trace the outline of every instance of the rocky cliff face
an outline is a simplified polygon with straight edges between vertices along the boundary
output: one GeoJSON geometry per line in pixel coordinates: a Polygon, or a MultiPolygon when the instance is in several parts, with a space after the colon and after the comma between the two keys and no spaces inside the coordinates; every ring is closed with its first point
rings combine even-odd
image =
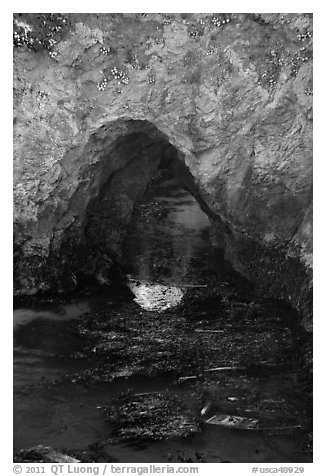
{"type": "Polygon", "coordinates": [[[206,208],[212,222],[212,240],[240,272],[255,282],[260,292],[289,300],[308,317],[311,310],[310,305],[312,253],[312,19],[310,14],[53,14],[20,14],[14,18],[14,167],[16,287],[18,293],[33,293],[53,287],[75,287],[79,271],[93,266],[92,273],[98,273],[98,261],[107,271],[119,257],[120,244],[135,202],[146,188],[162,157],[172,156],[182,169],[185,177],[190,173],[193,178],[193,192],[206,208]],[[99,209],[113,211],[100,219],[96,214],[99,209]]]}

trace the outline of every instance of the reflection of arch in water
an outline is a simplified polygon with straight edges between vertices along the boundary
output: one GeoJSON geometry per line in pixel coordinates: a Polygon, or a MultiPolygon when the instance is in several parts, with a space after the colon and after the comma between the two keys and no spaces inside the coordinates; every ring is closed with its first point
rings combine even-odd
{"type": "Polygon", "coordinates": [[[129,226],[123,249],[125,258],[133,276],[143,281],[181,283],[197,280],[198,276],[194,276],[195,271],[192,260],[196,258],[201,268],[207,266],[208,251],[211,247],[208,230],[210,225],[207,215],[203,212],[195,198],[184,188],[182,181],[173,175],[173,170],[166,167],[166,161],[158,170],[157,177],[152,183],[140,204],[136,206],[129,226]],[[203,230],[207,230],[204,237],[203,230]]]}

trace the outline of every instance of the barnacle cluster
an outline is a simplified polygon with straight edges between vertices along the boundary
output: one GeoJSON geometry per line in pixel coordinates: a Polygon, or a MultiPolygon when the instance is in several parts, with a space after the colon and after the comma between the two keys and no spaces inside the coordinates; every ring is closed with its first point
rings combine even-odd
{"type": "Polygon", "coordinates": [[[285,60],[284,59],[277,50],[272,49],[269,53],[269,57],[270,59],[266,61],[277,66],[282,66],[285,64],[285,60]]]}
{"type": "Polygon", "coordinates": [[[213,14],[212,20],[211,20],[214,25],[215,26],[219,27],[228,23],[231,21],[231,18],[227,16],[225,17],[221,17],[214,15],[213,14]]]}
{"type": "Polygon", "coordinates": [[[14,46],[18,46],[17,47],[26,45],[30,47],[33,45],[34,41],[30,34],[32,30],[32,29],[29,25],[23,22],[20,22],[16,20],[14,24],[18,27],[18,31],[14,29],[13,38],[14,46]]]}
{"type": "Polygon", "coordinates": [[[261,75],[259,81],[257,82],[259,85],[263,84],[272,88],[276,85],[276,81],[277,73],[275,72],[272,73],[265,70],[261,75]]]}
{"type": "Polygon", "coordinates": [[[137,58],[135,58],[135,59],[131,64],[130,62],[130,67],[133,69],[141,69],[141,67],[137,58]]]}
{"type": "Polygon", "coordinates": [[[172,21],[170,17],[166,16],[164,20],[163,21],[163,25],[167,25],[171,24],[172,21]]]}
{"type": "Polygon", "coordinates": [[[299,34],[298,33],[297,38],[299,41],[303,41],[307,40],[307,39],[312,37],[312,33],[309,31],[305,31],[307,32],[303,34],[299,34]]]}
{"type": "Polygon", "coordinates": [[[56,14],[47,13],[43,14],[21,14],[14,18],[13,45],[16,47],[26,47],[29,49],[36,51],[42,50],[47,51],[52,58],[56,57],[58,53],[54,49],[55,46],[63,36],[64,32],[68,30],[69,26],[67,18],[61,14],[56,14]],[[24,21],[20,20],[24,17],[24,21]]]}
{"type": "Polygon", "coordinates": [[[33,45],[34,41],[34,39],[30,37],[27,32],[23,31],[22,33],[18,33],[17,31],[14,31],[14,45],[20,47],[18,46],[22,46],[26,45],[31,47],[33,45]]]}
{"type": "Polygon", "coordinates": [[[292,68],[291,72],[292,76],[296,76],[300,68],[301,64],[307,62],[310,58],[311,52],[307,51],[305,47],[301,47],[294,55],[290,62],[289,62],[292,67],[292,68]]]}
{"type": "Polygon", "coordinates": [[[101,47],[100,49],[100,53],[106,56],[110,53],[111,49],[110,51],[110,47],[101,47]]]}
{"type": "Polygon", "coordinates": [[[197,29],[193,29],[189,31],[189,33],[190,37],[195,38],[198,36],[198,31],[197,29]]]}
{"type": "Polygon", "coordinates": [[[117,81],[118,79],[118,84],[122,83],[123,84],[127,84],[129,83],[129,79],[128,76],[122,71],[117,69],[119,68],[115,67],[114,68],[110,70],[112,75],[117,81]]]}
{"type": "Polygon", "coordinates": [[[97,88],[99,91],[103,91],[107,88],[108,82],[108,80],[105,76],[102,81],[97,84],[97,88]]]}
{"type": "Polygon", "coordinates": [[[37,93],[38,98],[41,100],[42,100],[48,97],[49,93],[48,93],[44,91],[39,90],[37,93]]]}

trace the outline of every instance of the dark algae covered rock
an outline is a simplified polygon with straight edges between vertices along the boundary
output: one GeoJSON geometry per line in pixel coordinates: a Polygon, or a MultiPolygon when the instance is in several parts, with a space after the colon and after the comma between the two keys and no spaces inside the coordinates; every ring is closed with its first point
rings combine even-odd
{"type": "Polygon", "coordinates": [[[108,404],[105,410],[105,414],[108,421],[114,424],[113,434],[123,440],[142,439],[158,440],[179,437],[185,437],[196,432],[200,431],[199,419],[187,409],[181,398],[174,394],[162,393],[136,394],[129,393],[119,396],[108,404]]]}

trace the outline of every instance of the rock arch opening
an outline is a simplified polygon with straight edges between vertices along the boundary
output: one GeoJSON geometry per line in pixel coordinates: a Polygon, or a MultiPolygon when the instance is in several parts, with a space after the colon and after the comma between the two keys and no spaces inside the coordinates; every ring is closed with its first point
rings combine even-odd
{"type": "Polygon", "coordinates": [[[113,124],[103,127],[92,136],[83,153],[87,158],[87,167],[81,172],[84,178],[71,200],[66,216],[73,216],[73,224],[66,228],[65,235],[60,245],[60,250],[63,257],[65,286],[82,285],[86,282],[109,283],[116,274],[129,274],[148,279],[189,279],[190,267],[205,266],[208,261],[207,254],[211,248],[209,235],[210,219],[215,216],[201,196],[194,179],[184,161],[182,153],[154,126],[146,121],[117,121],[113,124]]]}
{"type": "Polygon", "coordinates": [[[202,282],[204,273],[209,269],[212,255],[212,247],[209,234],[210,226],[210,220],[190,190],[194,185],[189,174],[175,173],[176,163],[175,150],[168,149],[161,159],[159,166],[145,193],[135,205],[126,233],[122,249],[126,266],[132,278],[151,283],[162,283],[171,285],[194,284],[202,282]]]}

